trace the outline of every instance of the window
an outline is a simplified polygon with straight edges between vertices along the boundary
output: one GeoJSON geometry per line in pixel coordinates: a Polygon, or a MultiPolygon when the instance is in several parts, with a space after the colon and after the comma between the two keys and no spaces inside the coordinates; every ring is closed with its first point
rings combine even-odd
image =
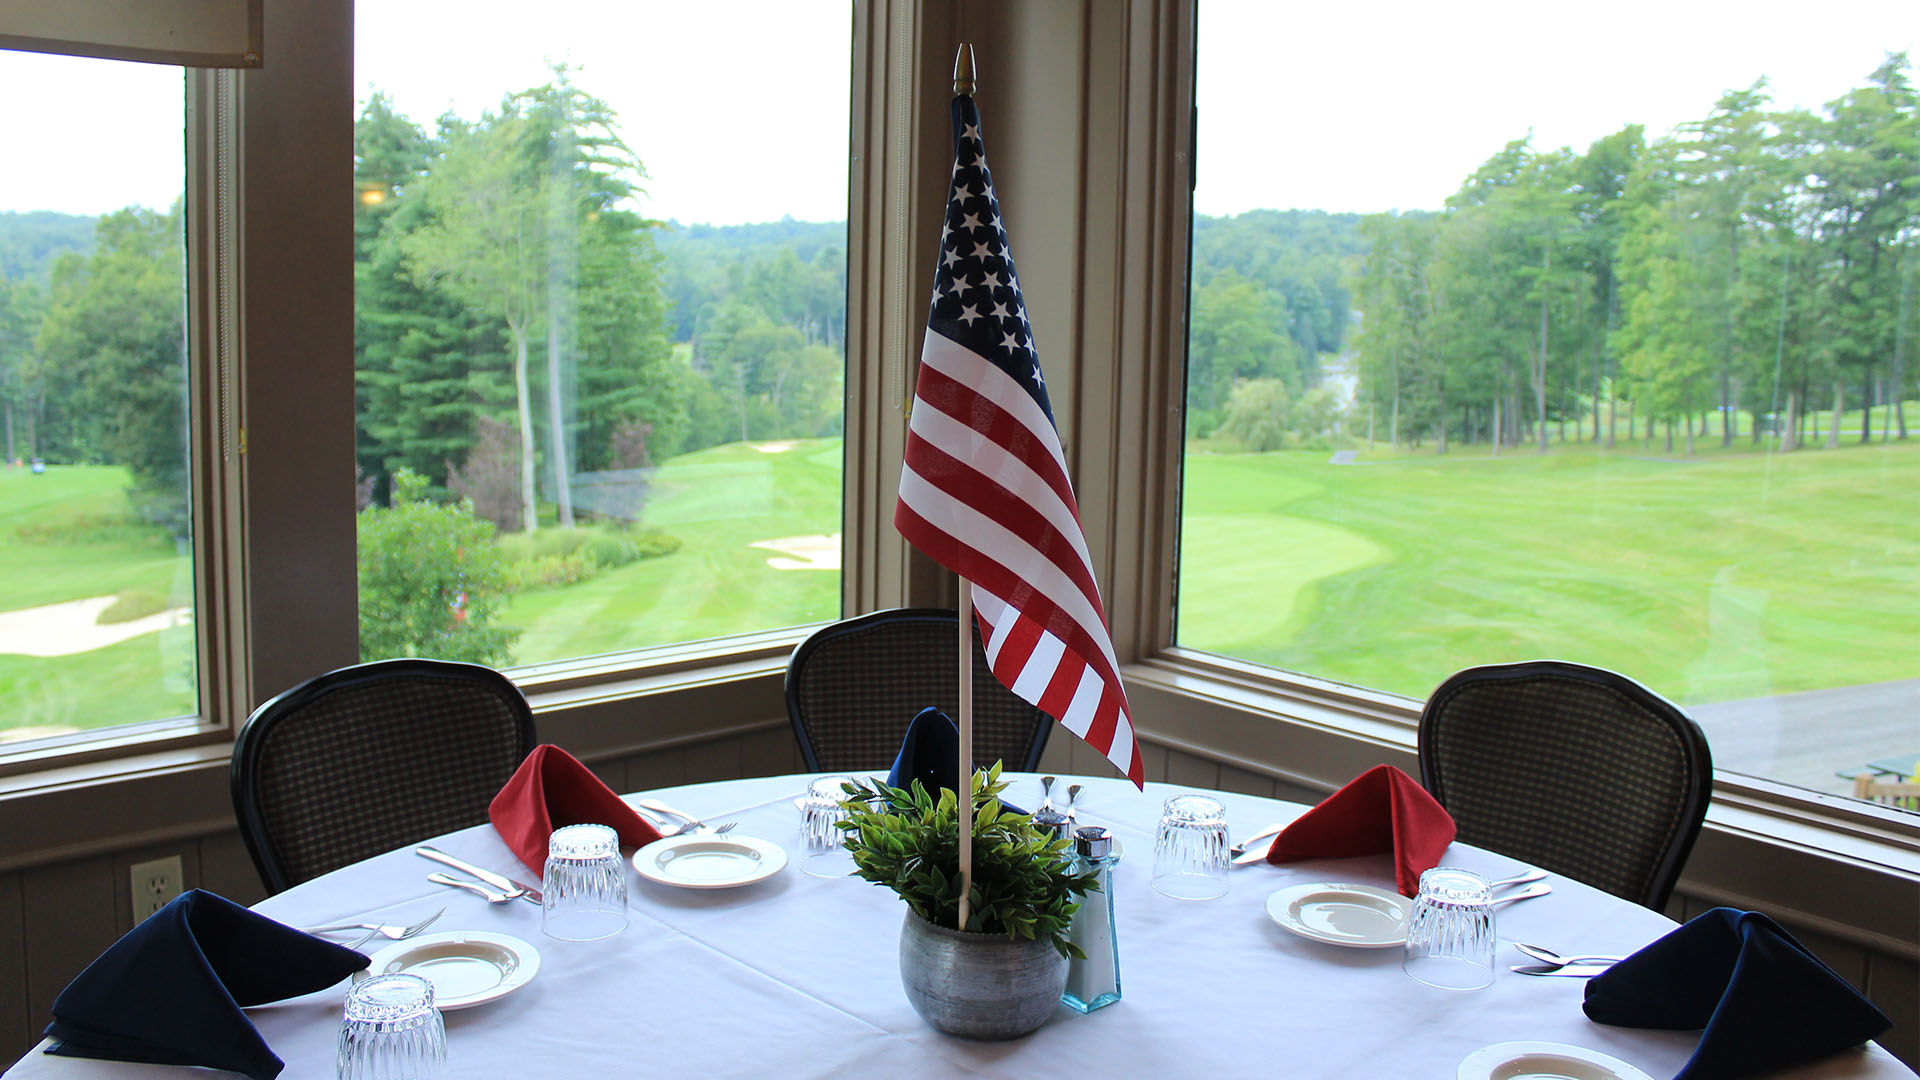
{"type": "Polygon", "coordinates": [[[59,108],[12,109],[4,124],[9,145],[35,149],[12,157],[0,185],[0,581],[0,743],[81,735],[106,728],[196,716],[200,711],[195,608],[195,545],[188,429],[190,375],[186,323],[184,77],[180,68],[0,51],[0,91],[8,100],[58,102],[59,108]]]}
{"type": "Polygon", "coordinates": [[[759,7],[748,21],[724,6],[593,3],[538,10],[501,4],[361,5],[356,18],[356,382],[362,659],[416,654],[522,666],[821,621],[838,616],[846,318],[847,117],[852,49],[850,5],[832,2],[759,7]]]}
{"type": "Polygon", "coordinates": [[[1177,643],[1418,700],[1459,667],[1548,656],[1621,670],[1685,706],[1704,726],[1720,769],[1843,795],[1858,769],[1913,772],[1920,681],[1915,680],[1920,439],[1909,438],[1920,370],[1920,220],[1903,186],[1914,165],[1913,21],[1906,4],[1874,5],[1846,34],[1815,42],[1784,27],[1708,28],[1709,13],[1659,9],[1503,36],[1483,22],[1409,10],[1388,36],[1340,11],[1207,3],[1198,26],[1198,132],[1177,643]],[[1277,118],[1249,102],[1309,101],[1277,118]],[[1275,67],[1275,42],[1310,42],[1275,67]],[[1538,34],[1585,43],[1577,52],[1544,45],[1538,34]]]}

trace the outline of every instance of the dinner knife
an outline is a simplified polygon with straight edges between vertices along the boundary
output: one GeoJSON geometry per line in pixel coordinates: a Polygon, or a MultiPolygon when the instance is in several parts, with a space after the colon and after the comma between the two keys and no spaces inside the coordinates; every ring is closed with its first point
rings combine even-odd
{"type": "Polygon", "coordinates": [[[1608,964],[1556,965],[1548,964],[1511,965],[1510,970],[1524,975],[1588,978],[1606,972],[1612,966],[1608,964]]]}
{"type": "Polygon", "coordinates": [[[420,845],[415,850],[418,855],[462,871],[485,883],[504,891],[519,890],[522,898],[536,905],[543,904],[543,896],[538,888],[529,886],[494,872],[469,864],[430,845],[420,845]]]}

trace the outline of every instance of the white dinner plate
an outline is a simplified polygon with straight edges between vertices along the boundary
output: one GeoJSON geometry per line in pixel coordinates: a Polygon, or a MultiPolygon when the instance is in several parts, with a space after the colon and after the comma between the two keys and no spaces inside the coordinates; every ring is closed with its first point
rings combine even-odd
{"type": "Polygon", "coordinates": [[[1608,1055],[1577,1046],[1548,1042],[1507,1042],[1477,1050],[1462,1061],[1457,1071],[1457,1080],[1652,1080],[1644,1071],[1608,1055]]]}
{"type": "Polygon", "coordinates": [[[1396,892],[1367,885],[1340,883],[1316,883],[1291,886],[1277,891],[1268,898],[1266,908],[1271,918],[1285,929],[1315,941],[1356,948],[1380,948],[1404,945],[1411,901],[1396,892]]]}
{"type": "Polygon", "coordinates": [[[713,889],[742,886],[763,880],[780,871],[787,863],[786,852],[776,844],[754,837],[690,834],[665,838],[642,847],[633,855],[633,865],[641,876],[657,883],[679,887],[713,889]]]}
{"type": "Polygon", "coordinates": [[[496,1000],[528,983],[540,969],[540,954],[530,943],[508,935],[479,931],[455,931],[420,936],[391,944],[372,955],[368,971],[372,974],[408,973],[424,977],[434,985],[436,1006],[443,1011],[462,1009],[496,1000]]]}

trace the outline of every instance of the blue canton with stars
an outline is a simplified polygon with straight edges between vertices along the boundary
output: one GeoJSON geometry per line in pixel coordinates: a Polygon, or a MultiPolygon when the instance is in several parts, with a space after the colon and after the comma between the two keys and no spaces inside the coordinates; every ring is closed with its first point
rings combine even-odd
{"type": "Polygon", "coordinates": [[[929,328],[995,364],[1026,388],[1052,422],[1050,403],[1034,347],[1033,336],[984,152],[977,106],[970,95],[958,95],[951,106],[955,159],[929,318],[929,328]]]}

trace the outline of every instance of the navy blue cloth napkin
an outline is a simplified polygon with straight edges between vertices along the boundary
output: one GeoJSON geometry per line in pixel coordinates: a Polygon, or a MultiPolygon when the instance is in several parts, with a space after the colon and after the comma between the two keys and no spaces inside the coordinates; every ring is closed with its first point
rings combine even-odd
{"type": "Polygon", "coordinates": [[[887,780],[889,786],[906,788],[917,778],[930,794],[936,795],[941,788],[957,789],[959,762],[959,739],[956,724],[940,708],[928,707],[920,711],[910,723],[887,780]]]}
{"type": "Polygon", "coordinates": [[[1674,1080],[1726,1080],[1768,1072],[1858,1046],[1892,1027],[1889,1018],[1766,915],[1724,907],[1705,912],[1587,982],[1583,1007],[1588,1018],[1606,1024],[1679,1030],[1704,1029],[1697,1050],[1674,1080]]]}
{"type": "MultiPolygon", "coordinates": [[[[959,736],[956,724],[938,707],[927,707],[920,711],[911,721],[886,782],[893,787],[910,787],[912,780],[920,780],[927,791],[936,797],[942,788],[957,790],[959,763],[959,736]]],[[[1018,814],[1026,814],[1024,810],[1002,801],[1003,809],[1018,814]]],[[[975,762],[976,770],[983,763],[975,762]]]]}
{"type": "Polygon", "coordinates": [[[325,989],[368,965],[367,956],[268,919],[210,892],[193,889],[176,898],[109,947],[57,996],[46,1035],[54,1042],[46,1052],[65,1056],[226,1069],[259,1080],[273,1080],[284,1068],[241,1009],[325,989]]]}

